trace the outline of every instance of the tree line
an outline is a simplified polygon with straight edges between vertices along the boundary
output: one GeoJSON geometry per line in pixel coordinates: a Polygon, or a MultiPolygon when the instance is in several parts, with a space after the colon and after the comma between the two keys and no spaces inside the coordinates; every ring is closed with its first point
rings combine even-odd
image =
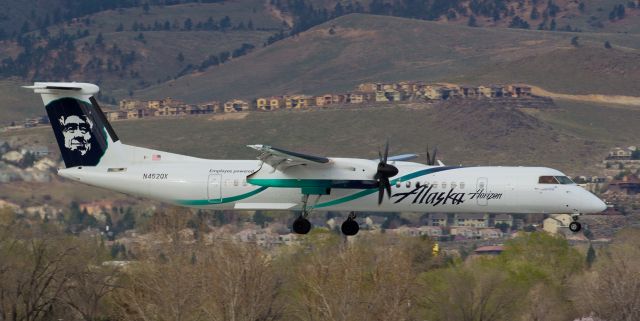
{"type": "MultiPolygon", "coordinates": [[[[430,239],[386,234],[366,235],[347,241],[340,235],[318,229],[303,239],[300,244],[268,251],[255,244],[235,242],[222,232],[209,239],[204,233],[185,233],[195,219],[182,209],[173,208],[155,214],[147,232],[152,241],[136,250],[135,261],[114,261],[113,253],[99,236],[72,236],[48,224],[22,224],[4,210],[0,211],[0,293],[0,320],[182,320],[440,320],[444,321],[513,320],[566,320],[590,315],[612,321],[640,319],[640,279],[636,277],[640,271],[640,229],[628,229],[621,232],[609,246],[589,250],[586,255],[569,245],[566,240],[540,232],[525,233],[507,242],[503,253],[494,257],[470,257],[463,261],[455,256],[433,255],[430,239]]],[[[208,228],[197,224],[190,229],[201,230],[208,228]]]]}

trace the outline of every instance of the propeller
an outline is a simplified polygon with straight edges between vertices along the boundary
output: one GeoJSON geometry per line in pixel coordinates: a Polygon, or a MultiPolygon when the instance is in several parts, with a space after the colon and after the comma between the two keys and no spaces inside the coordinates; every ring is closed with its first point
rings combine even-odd
{"type": "Polygon", "coordinates": [[[389,146],[389,141],[387,140],[385,147],[384,156],[379,150],[379,161],[376,174],[374,175],[374,179],[378,180],[378,202],[379,206],[383,200],[385,190],[388,197],[391,197],[391,186],[389,178],[390,178],[398,174],[398,169],[394,166],[387,163],[389,146]]]}
{"type": "Polygon", "coordinates": [[[427,157],[427,165],[433,166],[436,165],[436,161],[437,147],[434,148],[432,154],[429,153],[429,148],[427,144],[426,159],[427,157]]]}

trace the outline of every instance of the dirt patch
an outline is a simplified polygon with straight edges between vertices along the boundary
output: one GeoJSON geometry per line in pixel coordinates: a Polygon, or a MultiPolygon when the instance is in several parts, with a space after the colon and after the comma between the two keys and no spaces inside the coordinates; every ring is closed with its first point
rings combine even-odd
{"type": "Polygon", "coordinates": [[[640,97],[633,96],[613,95],[590,94],[586,95],[581,95],[563,94],[551,92],[536,86],[531,86],[533,94],[537,96],[547,97],[555,99],[590,102],[597,103],[614,104],[625,105],[629,106],[640,107],[640,97]]]}
{"type": "Polygon", "coordinates": [[[214,115],[208,118],[208,120],[213,121],[237,120],[241,120],[247,117],[250,114],[247,112],[241,112],[237,113],[230,113],[220,114],[214,115]]]}

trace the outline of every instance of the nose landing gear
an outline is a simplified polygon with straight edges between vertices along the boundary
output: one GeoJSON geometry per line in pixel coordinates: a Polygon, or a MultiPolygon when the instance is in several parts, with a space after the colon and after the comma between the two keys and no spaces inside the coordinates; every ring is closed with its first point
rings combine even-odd
{"type": "Polygon", "coordinates": [[[570,232],[571,231],[575,233],[579,232],[582,228],[581,224],[578,222],[579,216],[582,214],[573,214],[572,217],[573,220],[569,225],[570,232]]]}

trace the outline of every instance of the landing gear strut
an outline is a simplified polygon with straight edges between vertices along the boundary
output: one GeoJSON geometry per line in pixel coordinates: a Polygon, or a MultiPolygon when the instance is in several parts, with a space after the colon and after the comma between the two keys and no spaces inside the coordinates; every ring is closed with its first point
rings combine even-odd
{"type": "MultiPolygon", "coordinates": [[[[304,193],[302,197],[303,208],[302,212],[298,218],[293,222],[292,227],[294,233],[299,234],[308,234],[311,228],[311,224],[307,218],[309,214],[308,205],[307,207],[309,195],[304,193]]],[[[319,201],[320,196],[319,194],[315,201],[314,206],[319,201]]]]}
{"type": "Polygon", "coordinates": [[[580,214],[573,214],[572,217],[573,221],[569,224],[569,228],[572,232],[576,233],[580,231],[582,227],[581,228],[581,224],[578,221],[580,214]]]}
{"type": "Polygon", "coordinates": [[[356,215],[354,212],[350,212],[348,217],[345,222],[341,225],[341,230],[344,235],[348,236],[352,236],[357,234],[359,230],[359,224],[355,221],[356,215]]]}

